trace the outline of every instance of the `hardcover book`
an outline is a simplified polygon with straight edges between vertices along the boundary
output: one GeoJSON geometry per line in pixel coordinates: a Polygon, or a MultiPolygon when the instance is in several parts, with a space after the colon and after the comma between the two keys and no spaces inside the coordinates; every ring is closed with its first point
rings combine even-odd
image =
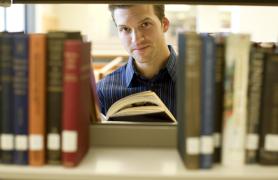
{"type": "Polygon", "coordinates": [[[30,34],[29,37],[29,98],[29,146],[30,144],[29,151],[29,164],[32,166],[40,166],[45,164],[45,145],[46,137],[45,139],[46,125],[46,34],[30,34]]]}
{"type": "Polygon", "coordinates": [[[64,91],[63,96],[63,104],[62,137],[62,161],[64,166],[69,167],[76,166],[83,158],[87,152],[89,148],[89,138],[90,120],[91,110],[93,106],[91,95],[90,82],[90,77],[91,67],[90,63],[91,51],[91,43],[87,42],[83,42],[80,40],[66,40],[65,43],[64,57],[63,86],[64,91]]]}
{"type": "Polygon", "coordinates": [[[4,105],[0,107],[2,109],[1,126],[1,151],[2,149],[1,156],[1,162],[5,164],[12,164],[14,155],[14,124],[13,120],[14,118],[13,101],[14,97],[13,92],[13,40],[13,33],[3,33],[1,39],[2,37],[1,48],[1,63],[0,61],[2,88],[2,105],[4,105]]]}
{"type": "Polygon", "coordinates": [[[14,112],[14,132],[15,138],[14,142],[15,144],[14,163],[19,164],[28,165],[28,65],[29,51],[28,53],[29,47],[29,38],[27,34],[18,34],[14,35],[13,42],[13,88],[14,104],[13,108],[14,112]]]}
{"type": "Polygon", "coordinates": [[[196,33],[192,32],[186,32],[184,33],[180,33],[178,37],[179,45],[179,58],[178,73],[179,75],[177,87],[177,98],[178,138],[178,149],[181,157],[185,165],[189,169],[200,169],[200,129],[201,99],[200,101],[201,91],[200,87],[201,85],[201,72],[200,68],[201,64],[201,40],[200,36],[196,33]]]}
{"type": "Polygon", "coordinates": [[[249,66],[250,66],[249,70],[249,74],[248,97],[248,101],[247,112],[248,110],[247,119],[247,126],[246,149],[246,163],[250,164],[251,163],[256,163],[258,160],[258,153],[260,134],[259,129],[261,121],[260,122],[261,116],[261,105],[262,89],[264,69],[265,59],[266,53],[274,51],[274,45],[269,43],[265,44],[258,43],[254,43],[251,49],[249,66]]]}
{"type": "Polygon", "coordinates": [[[213,135],[214,131],[215,109],[215,88],[214,84],[215,80],[215,62],[216,48],[214,38],[208,34],[200,34],[202,40],[201,65],[201,109],[200,138],[200,142],[201,146],[200,151],[200,168],[205,169],[211,168],[213,164],[214,160],[213,161],[214,146],[213,135]]]}
{"type": "Polygon", "coordinates": [[[232,34],[227,37],[226,46],[226,50],[225,57],[226,55],[225,70],[225,86],[224,109],[223,132],[222,164],[225,166],[241,166],[245,164],[245,148],[246,126],[247,122],[246,118],[247,112],[247,98],[248,76],[248,70],[250,47],[250,36],[246,34],[232,34]]]}
{"type": "Polygon", "coordinates": [[[51,164],[61,164],[61,132],[62,110],[63,83],[63,66],[64,44],[65,39],[81,39],[81,35],[80,32],[70,32],[58,31],[54,31],[47,34],[47,53],[48,57],[47,62],[47,111],[46,109],[47,119],[47,162],[51,164]]]}
{"type": "Polygon", "coordinates": [[[225,42],[226,36],[222,34],[217,34],[215,37],[216,46],[215,73],[215,84],[214,82],[215,89],[215,108],[214,133],[214,147],[215,145],[214,154],[214,162],[218,162],[217,163],[221,162],[222,134],[223,111],[224,86],[225,58],[225,42]]]}
{"type": "Polygon", "coordinates": [[[278,73],[278,53],[271,53],[266,56],[265,62],[266,60],[264,71],[262,99],[261,104],[262,102],[261,121],[261,136],[260,141],[259,160],[260,164],[269,165],[278,165],[278,77],[277,79],[278,73]]]}
{"type": "Polygon", "coordinates": [[[177,123],[175,118],[170,111],[154,91],[144,91],[142,92],[136,93],[125,97],[117,101],[112,105],[107,112],[106,116],[102,116],[102,122],[106,123],[107,122],[127,122],[138,123],[142,122],[147,123],[177,123]]]}

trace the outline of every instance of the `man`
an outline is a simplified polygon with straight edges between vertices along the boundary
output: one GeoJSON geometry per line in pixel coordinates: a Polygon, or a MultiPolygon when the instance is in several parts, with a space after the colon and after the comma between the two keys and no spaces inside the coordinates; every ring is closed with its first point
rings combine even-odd
{"type": "Polygon", "coordinates": [[[175,91],[176,73],[176,54],[171,46],[167,46],[164,35],[167,31],[169,27],[169,21],[164,14],[164,5],[109,5],[109,8],[112,14],[112,17],[116,25],[121,42],[126,50],[130,55],[128,63],[118,69],[97,83],[97,90],[101,107],[101,111],[104,115],[111,105],[118,100],[128,95],[142,91],[151,90],[155,92],[162,100],[172,113],[176,117],[176,95],[175,91]]]}

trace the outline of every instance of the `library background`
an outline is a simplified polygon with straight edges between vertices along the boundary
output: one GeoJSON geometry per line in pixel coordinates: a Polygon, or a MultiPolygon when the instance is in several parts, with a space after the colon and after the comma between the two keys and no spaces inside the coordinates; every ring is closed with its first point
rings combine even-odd
{"type": "Polygon", "coordinates": [[[277,48],[278,32],[278,25],[275,21],[278,17],[278,1],[257,1],[243,0],[234,2],[227,0],[212,1],[202,0],[198,1],[182,0],[166,1],[123,1],[127,3],[165,3],[166,16],[170,19],[170,28],[165,35],[168,43],[173,46],[178,55],[177,105],[177,123],[167,125],[136,123],[104,123],[100,120],[98,106],[96,100],[95,83],[119,67],[126,63],[128,56],[120,43],[115,26],[108,9],[108,3],[122,3],[122,1],[88,0],[77,1],[73,0],[0,0],[0,151],[0,179],[183,179],[189,180],[198,179],[255,179],[278,180],[278,52],[277,48]]]}

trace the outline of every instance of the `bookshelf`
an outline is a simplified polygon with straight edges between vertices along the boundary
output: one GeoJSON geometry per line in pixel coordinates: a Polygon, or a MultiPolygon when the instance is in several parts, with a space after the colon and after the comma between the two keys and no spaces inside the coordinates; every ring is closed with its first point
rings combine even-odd
{"type": "Polygon", "coordinates": [[[262,1],[258,0],[211,0],[170,0],[172,1],[166,0],[150,0],[152,1],[146,0],[78,0],[80,1],[72,0],[13,0],[13,3],[64,3],[96,3],[94,4],[101,3],[149,3],[147,4],[154,3],[175,4],[193,4],[214,5],[265,5],[263,6],[270,5],[278,5],[278,1],[276,0],[266,0],[262,1]]]}
{"type": "Polygon", "coordinates": [[[79,180],[106,180],[110,179],[117,180],[131,180],[160,179],[164,179],[179,180],[177,179],[190,180],[213,179],[230,180],[234,179],[239,180],[277,180],[277,168],[272,167],[266,168],[261,168],[259,165],[239,167],[232,169],[228,169],[221,166],[215,166],[212,170],[204,171],[191,171],[185,170],[176,150],[173,148],[156,149],[152,148],[116,148],[98,147],[91,150],[90,151],[84,160],[77,168],[71,169],[66,169],[62,167],[46,166],[42,168],[36,168],[12,166],[11,167],[0,165],[0,177],[4,179],[52,180],[56,179],[79,180]]]}
{"type": "MultiPolygon", "coordinates": [[[[204,170],[190,171],[185,169],[176,149],[176,126],[169,127],[161,126],[157,127],[149,126],[108,125],[96,125],[91,127],[91,149],[87,155],[78,167],[72,169],[68,169],[60,166],[51,166],[35,167],[8,165],[0,165],[0,179],[59,179],[63,178],[68,179],[103,179],[135,179],[139,180],[148,179],[183,179],[187,180],[210,179],[217,179],[230,180],[234,179],[243,180],[255,179],[274,180],[278,180],[278,167],[269,167],[257,165],[251,165],[229,169],[219,165],[210,170],[204,170]]],[[[90,3],[94,4],[101,3],[154,3],[189,4],[218,5],[245,5],[268,6],[278,6],[278,0],[266,0],[264,1],[256,0],[178,0],[169,1],[161,0],[101,0],[82,0],[78,1],[74,0],[13,0],[14,4],[29,3],[72,3],[90,3]]]]}

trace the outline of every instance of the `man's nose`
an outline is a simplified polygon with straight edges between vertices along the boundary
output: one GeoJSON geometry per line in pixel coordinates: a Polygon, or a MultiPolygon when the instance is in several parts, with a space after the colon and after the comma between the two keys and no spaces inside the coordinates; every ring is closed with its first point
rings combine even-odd
{"type": "Polygon", "coordinates": [[[139,30],[135,30],[137,29],[133,30],[131,34],[132,38],[132,43],[136,43],[137,44],[144,40],[144,38],[143,33],[139,30]]]}

